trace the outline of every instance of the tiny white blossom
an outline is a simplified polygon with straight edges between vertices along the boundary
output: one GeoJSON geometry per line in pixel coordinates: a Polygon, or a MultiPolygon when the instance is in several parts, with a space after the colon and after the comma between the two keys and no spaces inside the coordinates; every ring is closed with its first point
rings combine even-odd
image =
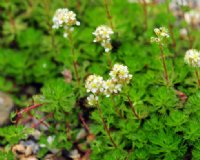
{"type": "Polygon", "coordinates": [[[186,28],[182,28],[181,30],[180,28],[179,34],[180,32],[180,37],[184,39],[186,39],[188,35],[188,32],[186,28]]]}
{"type": "Polygon", "coordinates": [[[197,26],[200,25],[200,12],[196,10],[192,10],[190,11],[185,13],[184,16],[186,23],[193,26],[197,26]]]}
{"type": "Polygon", "coordinates": [[[161,27],[159,28],[155,28],[154,31],[156,35],[156,37],[151,37],[151,42],[152,42],[155,43],[153,42],[160,44],[160,42],[161,42],[165,39],[169,38],[169,34],[167,29],[165,27],[161,27]]]}
{"type": "Polygon", "coordinates": [[[106,97],[108,97],[113,94],[116,94],[120,92],[122,88],[122,85],[120,84],[115,83],[113,80],[109,79],[105,81],[104,81],[103,85],[104,91],[104,95],[105,93],[106,97]]]}
{"type": "Polygon", "coordinates": [[[66,8],[59,8],[61,9],[57,9],[53,17],[53,24],[52,28],[56,29],[63,28],[64,28],[65,31],[64,36],[65,37],[67,37],[67,34],[65,34],[73,31],[73,26],[75,25],[79,26],[80,24],[80,23],[76,18],[76,14],[72,11],[71,11],[66,8]]]}
{"type": "Polygon", "coordinates": [[[193,67],[200,67],[200,52],[195,49],[191,49],[187,51],[184,58],[185,62],[189,65],[193,67]]]}
{"type": "Polygon", "coordinates": [[[111,35],[114,34],[113,30],[109,27],[104,25],[100,25],[102,26],[97,27],[95,31],[94,30],[93,35],[95,35],[95,39],[92,41],[96,43],[97,42],[101,43],[102,47],[106,48],[105,49],[105,52],[109,52],[112,48],[111,41],[110,43],[111,39],[111,35]]]}
{"type": "Polygon", "coordinates": [[[132,78],[132,76],[133,75],[129,74],[128,67],[120,64],[115,64],[109,74],[111,77],[111,78],[113,81],[118,83],[119,84],[128,84],[132,78]]]}
{"type": "Polygon", "coordinates": [[[98,101],[98,96],[96,96],[92,94],[87,97],[87,101],[90,106],[94,106],[97,105],[98,101]]]}
{"type": "Polygon", "coordinates": [[[50,146],[53,142],[55,138],[55,136],[48,136],[47,141],[50,146]]]}
{"type": "Polygon", "coordinates": [[[92,92],[94,94],[102,93],[103,91],[103,77],[95,75],[90,75],[86,80],[85,87],[87,90],[87,92],[92,92]]]}

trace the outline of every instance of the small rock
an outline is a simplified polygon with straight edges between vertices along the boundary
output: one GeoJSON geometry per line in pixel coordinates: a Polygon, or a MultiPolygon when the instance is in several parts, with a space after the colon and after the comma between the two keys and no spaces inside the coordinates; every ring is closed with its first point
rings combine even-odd
{"type": "Polygon", "coordinates": [[[62,71],[62,75],[63,75],[66,82],[66,83],[70,83],[72,80],[72,74],[70,70],[65,69],[62,71]]]}
{"type": "Polygon", "coordinates": [[[87,137],[86,143],[87,142],[89,144],[95,139],[95,135],[93,134],[89,134],[87,137]]]}
{"type": "Polygon", "coordinates": [[[30,156],[33,152],[32,147],[31,146],[27,146],[26,150],[25,151],[25,156],[30,156]]]}
{"type": "Polygon", "coordinates": [[[44,159],[45,160],[55,160],[55,155],[53,154],[47,154],[44,159]]]}
{"type": "Polygon", "coordinates": [[[76,140],[79,140],[85,138],[87,135],[87,133],[85,129],[83,127],[79,132],[76,137],[76,140]]]}
{"type": "Polygon", "coordinates": [[[22,141],[19,143],[26,147],[25,153],[26,157],[27,155],[31,155],[32,153],[35,154],[37,153],[39,149],[39,145],[35,142],[32,140],[28,140],[26,141],[22,141]]]}
{"type": "Polygon", "coordinates": [[[42,134],[39,130],[35,129],[32,134],[32,136],[33,136],[35,140],[39,140],[39,139],[41,135],[42,134]]]}
{"type": "Polygon", "coordinates": [[[39,159],[34,156],[29,156],[27,157],[21,157],[20,160],[37,160],[39,159]]]}
{"type": "Polygon", "coordinates": [[[2,92],[0,92],[0,127],[5,124],[8,123],[11,110],[13,109],[14,105],[13,101],[10,96],[2,92]]]}
{"type": "Polygon", "coordinates": [[[14,146],[13,145],[12,150],[13,154],[18,158],[22,156],[20,155],[23,155],[25,153],[25,149],[26,149],[24,145],[20,144],[18,144],[14,146]]]}
{"type": "Polygon", "coordinates": [[[66,159],[62,157],[58,157],[54,154],[47,154],[44,159],[45,160],[66,160],[66,159]]]}
{"type": "Polygon", "coordinates": [[[70,158],[72,158],[74,160],[79,160],[81,156],[79,155],[81,154],[79,154],[77,149],[73,150],[70,152],[70,158]]]}

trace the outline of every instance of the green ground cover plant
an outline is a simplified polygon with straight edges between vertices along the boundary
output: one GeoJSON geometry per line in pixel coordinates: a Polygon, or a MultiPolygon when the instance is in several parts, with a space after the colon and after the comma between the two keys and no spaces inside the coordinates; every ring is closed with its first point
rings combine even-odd
{"type": "Polygon", "coordinates": [[[57,156],[66,156],[75,159],[71,155],[71,150],[78,150],[79,160],[113,160],[181,160],[185,159],[200,160],[200,154],[200,79],[199,75],[200,57],[200,43],[199,39],[200,31],[194,20],[189,23],[186,15],[194,9],[177,3],[181,16],[176,16],[170,8],[170,0],[160,3],[153,1],[149,2],[144,0],[137,3],[131,3],[126,0],[62,0],[58,1],[42,0],[29,0],[25,1],[17,0],[0,0],[0,91],[8,93],[13,99],[15,106],[10,117],[10,122],[0,128],[0,159],[12,160],[18,157],[12,152],[12,147],[22,140],[30,139],[36,129],[42,134],[35,141],[39,144],[39,148],[35,155],[38,159],[44,159],[50,151],[57,156]],[[77,138],[83,128],[85,134],[82,138],[77,138]],[[31,122],[26,120],[38,119],[31,122]],[[184,30],[188,34],[182,34],[184,30]]]}

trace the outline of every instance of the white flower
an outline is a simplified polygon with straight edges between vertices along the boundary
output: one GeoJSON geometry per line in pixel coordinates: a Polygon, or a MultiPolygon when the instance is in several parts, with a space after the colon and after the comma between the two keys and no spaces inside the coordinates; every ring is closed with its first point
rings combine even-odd
{"type": "Polygon", "coordinates": [[[87,99],[88,103],[90,106],[94,106],[97,105],[98,101],[98,96],[96,96],[92,94],[88,96],[87,99]]]}
{"type": "Polygon", "coordinates": [[[87,79],[85,85],[86,90],[87,88],[87,92],[92,92],[93,94],[97,94],[103,92],[103,86],[102,88],[103,84],[103,78],[100,76],[94,75],[90,75],[87,79]]]}
{"type": "Polygon", "coordinates": [[[180,32],[180,37],[184,39],[187,38],[188,34],[188,32],[186,28],[182,28],[181,30],[180,28],[179,34],[180,32]]]}
{"type": "Polygon", "coordinates": [[[111,40],[111,35],[114,34],[113,30],[109,27],[104,25],[100,25],[102,26],[97,27],[95,31],[94,30],[93,35],[95,35],[95,40],[94,38],[93,42],[100,42],[102,46],[103,47],[105,48],[105,52],[109,52],[112,48],[112,46],[110,42],[111,40]]]}
{"type": "Polygon", "coordinates": [[[106,97],[108,97],[112,94],[116,94],[120,92],[122,88],[122,85],[120,84],[115,83],[113,80],[109,79],[105,81],[104,81],[103,85],[104,91],[104,95],[105,93],[106,97]]]}
{"type": "Polygon", "coordinates": [[[48,136],[47,141],[50,146],[53,142],[55,138],[55,136],[48,136]]]}
{"type": "Polygon", "coordinates": [[[155,28],[154,31],[157,37],[151,37],[151,42],[159,43],[163,41],[165,39],[169,38],[169,34],[167,29],[165,27],[161,27],[159,28],[155,28]]]}
{"type": "Polygon", "coordinates": [[[198,26],[200,23],[200,12],[196,10],[192,10],[190,11],[185,13],[184,17],[187,24],[194,26],[198,26]]]}
{"type": "Polygon", "coordinates": [[[193,67],[200,67],[200,52],[195,49],[191,49],[187,51],[184,58],[185,62],[189,65],[193,67]]]}
{"type": "Polygon", "coordinates": [[[120,84],[128,84],[132,78],[132,76],[133,75],[129,74],[128,67],[120,64],[115,64],[111,71],[110,71],[109,75],[110,75],[112,80],[117,83],[120,84]]]}
{"type": "Polygon", "coordinates": [[[71,11],[66,8],[60,8],[62,9],[57,9],[54,15],[53,20],[53,24],[52,28],[56,29],[60,28],[64,28],[65,31],[64,36],[65,37],[67,37],[69,32],[72,32],[73,31],[73,27],[71,26],[75,25],[79,26],[80,24],[80,23],[76,18],[76,14],[72,11],[71,11]]]}

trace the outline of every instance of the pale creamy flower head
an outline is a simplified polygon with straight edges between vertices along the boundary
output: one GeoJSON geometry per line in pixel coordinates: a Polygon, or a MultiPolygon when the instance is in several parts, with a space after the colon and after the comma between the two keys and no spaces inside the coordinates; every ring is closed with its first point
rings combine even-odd
{"type": "Polygon", "coordinates": [[[104,91],[105,92],[103,92],[106,97],[108,97],[113,94],[116,94],[120,92],[122,88],[122,85],[120,84],[118,84],[111,79],[107,79],[109,80],[104,81],[103,85],[104,91]]]}
{"type": "Polygon", "coordinates": [[[87,92],[92,92],[94,94],[98,94],[103,92],[103,77],[95,75],[90,75],[86,80],[85,87],[87,90],[87,92]]]}
{"type": "Polygon", "coordinates": [[[56,29],[60,28],[64,28],[65,31],[63,36],[66,37],[68,36],[68,33],[73,31],[73,26],[75,25],[79,26],[80,24],[80,23],[76,18],[76,14],[72,11],[71,11],[66,8],[59,8],[61,9],[57,9],[54,15],[53,20],[53,24],[52,28],[56,29]]]}
{"type": "Polygon", "coordinates": [[[169,34],[167,29],[165,27],[161,27],[159,28],[155,28],[154,31],[156,35],[156,37],[151,37],[151,42],[154,43],[154,42],[159,44],[163,42],[163,40],[167,39],[168,37],[169,39],[169,34]]]}
{"type": "Polygon", "coordinates": [[[112,80],[117,83],[120,84],[128,84],[132,78],[132,76],[133,75],[129,74],[128,67],[121,64],[115,64],[109,74],[110,75],[112,80]]]}
{"type": "Polygon", "coordinates": [[[187,51],[184,58],[185,62],[189,65],[193,67],[200,67],[200,52],[195,49],[191,49],[187,51]]]}
{"type": "Polygon", "coordinates": [[[184,16],[186,23],[188,24],[196,27],[196,26],[200,25],[200,11],[196,10],[192,10],[190,11],[185,13],[184,16]]]}
{"type": "Polygon", "coordinates": [[[179,34],[180,32],[180,36],[182,39],[186,39],[188,36],[188,32],[186,28],[182,28],[181,30],[180,28],[179,34]]]}
{"type": "Polygon", "coordinates": [[[90,94],[87,98],[87,101],[90,106],[94,106],[98,104],[98,96],[93,95],[92,93],[91,96],[90,94]]]}
{"type": "Polygon", "coordinates": [[[111,41],[110,43],[111,39],[111,35],[114,34],[113,30],[109,27],[105,25],[100,25],[102,26],[97,27],[95,31],[94,30],[93,35],[95,35],[95,40],[94,38],[93,42],[97,42],[101,43],[102,47],[106,48],[105,49],[105,52],[109,52],[112,48],[111,41]]]}

